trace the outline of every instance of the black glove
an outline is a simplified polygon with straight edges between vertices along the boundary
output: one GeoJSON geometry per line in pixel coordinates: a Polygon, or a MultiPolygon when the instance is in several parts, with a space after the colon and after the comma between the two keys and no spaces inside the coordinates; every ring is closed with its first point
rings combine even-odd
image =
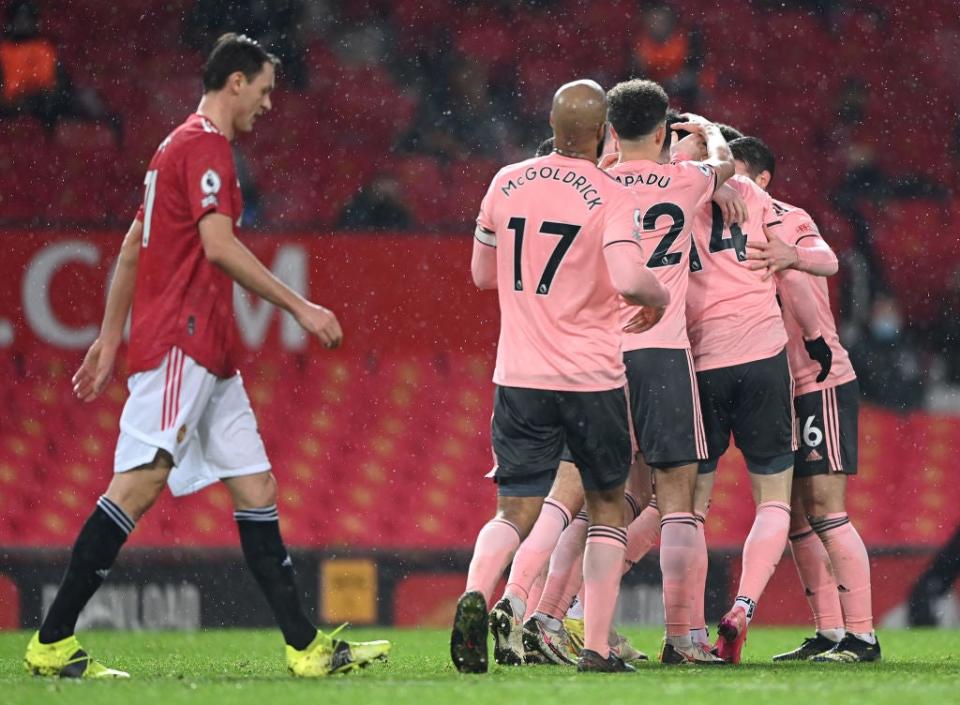
{"type": "Polygon", "coordinates": [[[832,350],[826,342],[823,336],[816,339],[808,341],[804,341],[804,345],[810,358],[820,364],[821,368],[820,374],[816,377],[816,382],[821,383],[826,379],[831,369],[832,361],[832,350]]]}

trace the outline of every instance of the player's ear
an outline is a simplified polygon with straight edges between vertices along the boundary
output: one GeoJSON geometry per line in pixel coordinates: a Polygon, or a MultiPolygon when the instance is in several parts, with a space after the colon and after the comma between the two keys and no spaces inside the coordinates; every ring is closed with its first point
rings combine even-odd
{"type": "Polygon", "coordinates": [[[246,82],[246,75],[241,71],[235,71],[228,77],[228,85],[231,89],[232,93],[236,94],[240,92],[246,82]]]}
{"type": "Polygon", "coordinates": [[[658,146],[662,146],[666,138],[666,123],[664,122],[659,125],[656,131],[655,140],[655,144],[658,146]]]}
{"type": "Polygon", "coordinates": [[[757,176],[756,181],[757,185],[766,190],[772,178],[769,171],[764,170],[757,176]]]}

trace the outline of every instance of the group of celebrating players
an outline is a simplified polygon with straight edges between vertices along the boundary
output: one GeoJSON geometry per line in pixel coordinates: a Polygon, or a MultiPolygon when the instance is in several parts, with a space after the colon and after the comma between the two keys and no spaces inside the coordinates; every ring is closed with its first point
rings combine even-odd
{"type": "MultiPolygon", "coordinates": [[[[478,287],[498,289],[502,315],[492,430],[499,512],[479,533],[464,593],[458,602],[451,643],[452,663],[462,672],[487,671],[487,637],[492,629],[499,664],[574,663],[584,671],[626,671],[642,654],[611,628],[621,577],[659,538],[666,630],[660,661],[671,664],[737,663],[756,605],[788,539],[816,619],[817,634],[780,658],[867,662],[881,657],[872,623],[867,552],[844,510],[845,477],[856,467],[857,384],[830,312],[825,278],[837,270],[836,258],[804,211],[774,200],[764,191],[774,173],[774,159],[763,143],[692,115],[672,116],[662,87],[634,79],[605,92],[593,81],[576,81],[558,90],[550,113],[554,136],[544,155],[500,170],[482,203],[475,234],[472,273],[478,287]],[[745,546],[738,597],[719,625],[716,645],[708,644],[703,605],[707,560],[704,527],[714,474],[732,432],[750,471],[758,514],[745,546]],[[513,559],[506,591],[489,611],[497,581],[513,559]],[[803,448],[797,454],[796,427],[802,426],[803,448]]],[[[344,336],[335,315],[279,281],[235,236],[243,206],[230,142],[270,109],[278,59],[242,34],[221,36],[204,66],[201,104],[159,145],[146,173],[143,203],[121,246],[100,331],[73,380],[76,397],[91,402],[105,390],[130,316],[128,397],[121,418],[112,479],[78,535],[60,588],[26,650],[25,665],[32,674],[77,678],[125,678],[130,674],[93,660],[74,635],[80,613],[103,583],[129,536],[166,486],[181,496],[222,481],[229,490],[243,555],[284,637],[287,668],[294,677],[319,677],[346,672],[388,657],[389,641],[351,642],[319,630],[306,615],[280,529],[276,483],[235,361],[234,282],[288,312],[327,348],[336,348],[344,336]]]]}
{"type": "Polygon", "coordinates": [[[488,670],[487,634],[492,633],[496,663],[576,665],[580,671],[623,672],[647,657],[618,634],[612,625],[621,577],[659,539],[665,625],[661,664],[739,664],[750,620],[788,542],[814,615],[816,634],[774,660],[861,662],[880,660],[880,647],[873,630],[867,550],[844,510],[845,476],[856,473],[858,393],[855,373],[837,335],[824,278],[837,273],[838,260],[805,210],[773,199],[766,190],[775,172],[775,157],[762,141],[696,115],[672,113],[666,91],[654,82],[634,78],[605,92],[593,80],[567,83],[555,95],[549,120],[554,134],[530,160],[506,166],[495,176],[480,207],[472,256],[473,281],[481,289],[497,289],[501,313],[492,432],[498,511],[479,533],[451,635],[451,661],[462,673],[488,670]],[[710,644],[703,607],[708,560],[704,529],[717,465],[732,435],[746,462],[756,506],[756,518],[744,545],[739,591],[710,644]],[[493,591],[512,559],[507,585],[499,600],[493,591]]]}

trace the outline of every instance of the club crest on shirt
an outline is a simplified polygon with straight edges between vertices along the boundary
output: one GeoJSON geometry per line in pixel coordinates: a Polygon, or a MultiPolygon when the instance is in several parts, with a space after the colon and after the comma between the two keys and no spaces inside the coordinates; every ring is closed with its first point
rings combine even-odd
{"type": "Polygon", "coordinates": [[[182,425],[178,430],[176,440],[177,444],[182,443],[186,435],[186,426],[182,425]]]}

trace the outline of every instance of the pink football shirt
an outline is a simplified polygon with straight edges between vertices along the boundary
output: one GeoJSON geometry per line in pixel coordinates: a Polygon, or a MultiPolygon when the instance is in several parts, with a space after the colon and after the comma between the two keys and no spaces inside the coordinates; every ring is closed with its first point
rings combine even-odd
{"type": "MultiPolygon", "coordinates": [[[[819,328],[833,355],[831,371],[822,383],[817,383],[816,378],[820,371],[820,364],[808,357],[800,325],[792,314],[789,306],[785,306],[782,313],[788,337],[788,354],[797,396],[837,386],[854,380],[856,376],[847,352],[841,344],[830,305],[827,278],[805,275],[810,277],[819,328]]],[[[789,244],[803,247],[805,239],[808,243],[821,238],[819,230],[810,215],[804,210],[774,199],[773,206],[778,224],[771,227],[772,232],[789,244]]],[[[798,302],[798,305],[810,306],[810,302],[798,302]]]]}
{"type": "MultiPolygon", "coordinates": [[[[639,334],[624,334],[623,346],[624,352],[645,348],[685,349],[690,347],[685,308],[690,268],[689,263],[692,227],[696,215],[711,199],[717,182],[713,168],[692,161],[664,164],[646,160],[617,163],[607,173],[638,195],[640,231],[644,252],[650,254],[646,264],[670,293],[670,301],[660,321],[649,330],[639,334]]],[[[625,325],[638,309],[624,301],[621,306],[621,323],[625,325]]]]}
{"type": "Polygon", "coordinates": [[[719,207],[711,201],[698,212],[693,228],[693,246],[690,257],[691,269],[686,308],[689,337],[697,371],[720,368],[772,357],[785,348],[787,337],[776,297],[776,284],[773,277],[764,283],[762,271],[750,271],[746,257],[746,242],[751,241],[767,241],[761,224],[776,220],[771,197],[751,180],[741,176],[735,176],[727,181],[746,202],[749,216],[747,224],[724,227],[719,207]]]}
{"type": "Polygon", "coordinates": [[[589,161],[553,154],[504,167],[494,178],[481,205],[476,236],[481,243],[497,247],[497,283],[501,314],[501,327],[493,382],[499,385],[561,391],[600,391],[618,388],[626,384],[621,348],[619,295],[612,285],[604,256],[604,248],[640,247],[634,228],[636,197],[589,161]]]}

